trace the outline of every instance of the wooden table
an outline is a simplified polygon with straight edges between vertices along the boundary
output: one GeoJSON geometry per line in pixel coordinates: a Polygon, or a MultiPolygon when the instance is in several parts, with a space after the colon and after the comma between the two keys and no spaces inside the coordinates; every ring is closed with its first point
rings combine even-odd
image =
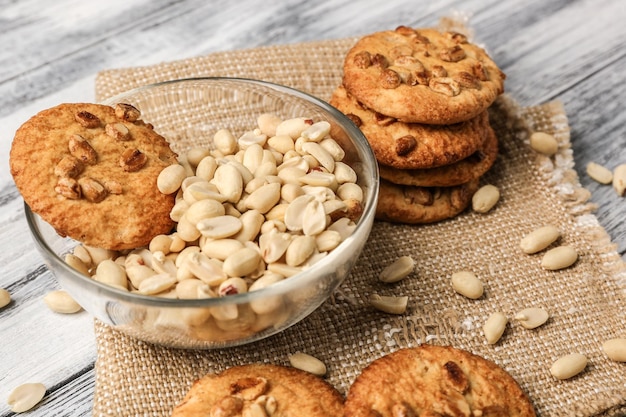
{"type": "Polygon", "coordinates": [[[63,102],[94,101],[94,78],[100,70],[150,64],[208,54],[215,51],[355,36],[402,25],[421,26],[435,25],[442,16],[468,17],[477,42],[483,44],[507,75],[506,91],[522,105],[531,105],[559,99],[565,104],[571,129],[574,157],[581,184],[592,192],[591,200],[598,205],[597,217],[612,238],[624,259],[626,250],[626,202],[609,186],[596,184],[584,171],[591,160],[612,168],[626,161],[626,112],[623,105],[626,92],[626,50],[622,47],[626,38],[626,4],[621,0],[530,0],[500,1],[490,0],[419,2],[406,0],[362,1],[335,0],[268,2],[262,5],[252,0],[229,2],[206,2],[198,0],[81,2],[74,0],[47,2],[25,0],[0,6],[0,218],[0,286],[11,292],[14,302],[0,311],[0,416],[13,415],[5,401],[12,389],[25,382],[43,382],[48,390],[44,401],[28,415],[47,416],[90,415],[94,391],[94,364],[96,357],[92,318],[86,313],[61,315],[50,312],[41,297],[58,286],[35,249],[23,213],[23,202],[9,174],[8,155],[14,132],[28,118],[40,110],[63,102]]]}

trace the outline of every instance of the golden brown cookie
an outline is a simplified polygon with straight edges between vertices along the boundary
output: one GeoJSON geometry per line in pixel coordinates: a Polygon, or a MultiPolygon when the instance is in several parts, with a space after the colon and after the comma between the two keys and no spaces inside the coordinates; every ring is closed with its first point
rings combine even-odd
{"type": "Polygon", "coordinates": [[[478,187],[479,183],[478,178],[467,183],[451,187],[419,187],[394,184],[380,178],[379,196],[376,211],[376,219],[391,222],[411,224],[422,224],[436,222],[454,217],[466,209],[478,187]]]}
{"type": "Polygon", "coordinates": [[[443,33],[433,29],[414,29],[402,26],[394,30],[378,32],[362,37],[348,52],[344,62],[343,84],[349,92],[370,109],[408,123],[451,124],[471,119],[486,110],[499,94],[503,93],[505,76],[483,49],[469,42],[464,35],[448,32],[443,33]]]}
{"type": "Polygon", "coordinates": [[[344,87],[339,86],[334,92],[330,103],[354,121],[367,139],[379,163],[399,169],[421,169],[447,165],[468,157],[480,147],[485,139],[485,132],[489,125],[489,116],[487,110],[467,121],[451,125],[432,125],[412,123],[404,123],[372,111],[360,105],[356,99],[348,94],[344,87]]]}
{"type": "Polygon", "coordinates": [[[379,164],[379,171],[380,177],[396,184],[429,187],[449,187],[469,182],[480,177],[490,169],[496,160],[498,152],[498,141],[495,132],[489,126],[485,133],[486,137],[485,141],[479,149],[470,156],[452,164],[434,168],[409,170],[403,170],[379,164]]]}
{"type": "Polygon", "coordinates": [[[165,139],[154,131],[152,127],[139,119],[139,112],[134,107],[122,106],[114,107],[87,103],[66,103],[40,112],[24,123],[16,132],[10,154],[10,168],[15,182],[26,203],[61,235],[70,237],[88,245],[115,250],[130,249],[148,244],[153,236],[169,232],[174,225],[169,215],[174,203],[174,195],[161,195],[156,186],[157,177],[163,168],[176,162],[176,156],[165,139]]]}
{"type": "Polygon", "coordinates": [[[448,346],[436,346],[424,344],[418,347],[402,349],[377,359],[367,366],[351,385],[346,399],[344,417],[449,416],[512,417],[531,417],[536,415],[530,400],[510,374],[494,363],[470,352],[448,346]]]}
{"type": "Polygon", "coordinates": [[[283,416],[334,417],[343,415],[343,397],[335,388],[319,377],[295,368],[264,364],[250,364],[230,368],[221,373],[208,375],[196,381],[183,399],[173,410],[172,417],[238,416],[283,416]]]}

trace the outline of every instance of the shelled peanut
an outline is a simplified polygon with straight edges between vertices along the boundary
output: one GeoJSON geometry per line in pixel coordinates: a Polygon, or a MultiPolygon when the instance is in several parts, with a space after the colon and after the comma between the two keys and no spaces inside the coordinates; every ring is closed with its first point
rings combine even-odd
{"type": "MultiPolygon", "coordinates": [[[[174,233],[154,237],[149,246],[121,253],[78,245],[73,253],[66,255],[66,262],[79,271],[113,287],[146,295],[186,299],[220,297],[257,290],[287,278],[309,267],[332,251],[352,233],[363,210],[364,191],[357,183],[357,173],[344,161],[345,151],[330,135],[330,124],[324,120],[316,122],[304,117],[282,120],[273,115],[263,114],[256,119],[258,127],[237,137],[229,130],[219,129],[213,137],[213,148],[203,147],[193,148],[179,158],[179,163],[164,169],[158,179],[157,185],[162,193],[176,193],[176,200],[170,216],[177,224],[174,233]]],[[[249,304],[254,313],[266,314],[273,304],[265,302],[249,304]]]]}

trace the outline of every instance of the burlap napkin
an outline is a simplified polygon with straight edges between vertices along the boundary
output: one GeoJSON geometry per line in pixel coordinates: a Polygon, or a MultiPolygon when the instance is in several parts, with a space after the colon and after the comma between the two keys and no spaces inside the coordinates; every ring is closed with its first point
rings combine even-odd
{"type": "MultiPolygon", "coordinates": [[[[337,293],[312,315],[283,333],[243,347],[210,351],[173,350],[136,341],[96,321],[97,354],[94,416],[167,416],[197,377],[235,365],[257,362],[288,364],[288,355],[299,350],[316,356],[328,365],[327,380],[345,394],[357,374],[371,361],[396,349],[426,343],[454,345],[491,359],[508,371],[523,387],[541,416],[573,416],[614,415],[626,411],[626,365],[609,361],[600,348],[603,340],[626,336],[625,267],[610,240],[593,215],[588,193],[580,187],[573,165],[567,120],[561,105],[556,102],[529,108],[518,108],[511,98],[503,98],[492,110],[493,124],[500,140],[500,157],[483,182],[498,185],[502,196],[496,208],[485,216],[468,211],[452,220],[426,226],[408,226],[377,222],[356,267],[337,293]],[[572,245],[580,252],[580,260],[569,269],[549,273],[540,267],[541,254],[525,255],[519,249],[519,240],[529,231],[549,223],[557,226],[564,232],[560,243],[572,245]],[[486,344],[481,325],[493,311],[502,311],[510,317],[517,311],[530,306],[542,306],[551,313],[550,321],[536,330],[527,330],[512,321],[498,345],[486,344]],[[450,274],[461,269],[474,271],[486,284],[486,296],[473,302],[458,295],[450,288],[450,274]],[[549,374],[550,365],[561,356],[573,352],[584,353],[590,361],[582,375],[560,382],[549,374]],[[390,261],[402,255],[410,255],[417,261],[416,272],[403,282],[392,285],[379,283],[376,276],[390,261]],[[367,298],[372,293],[410,296],[409,312],[400,316],[385,315],[368,307],[367,298]],[[528,149],[528,129],[542,130],[556,135],[562,148],[554,159],[540,156],[528,149]]],[[[137,86],[163,80],[202,76],[234,76],[255,78],[285,84],[327,100],[340,82],[343,57],[355,39],[346,39],[227,52],[146,67],[102,71],[95,82],[98,100],[137,86]]]]}

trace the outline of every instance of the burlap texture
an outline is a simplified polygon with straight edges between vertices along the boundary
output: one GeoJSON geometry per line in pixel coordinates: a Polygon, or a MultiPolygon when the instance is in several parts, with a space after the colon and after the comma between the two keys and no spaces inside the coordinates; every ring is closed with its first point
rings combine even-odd
{"type": "MultiPolygon", "coordinates": [[[[97,345],[96,386],[93,412],[94,416],[167,416],[197,377],[235,365],[256,362],[288,364],[288,354],[298,351],[310,353],[328,364],[327,380],[344,393],[363,367],[376,358],[402,347],[416,346],[421,343],[448,344],[471,351],[492,360],[508,371],[529,395],[540,416],[569,416],[618,415],[626,410],[626,365],[609,361],[600,348],[603,340],[626,336],[626,268],[607,235],[593,215],[588,192],[580,187],[573,165],[567,120],[562,106],[555,102],[531,108],[517,108],[511,98],[503,98],[492,110],[492,122],[500,140],[500,154],[494,167],[482,181],[497,185],[502,197],[496,208],[485,216],[467,211],[453,220],[422,226],[408,226],[377,222],[356,267],[334,297],[303,321],[280,334],[243,347],[209,351],[183,351],[154,346],[130,338],[97,321],[95,325],[97,345]],[[519,249],[520,238],[533,229],[548,223],[558,226],[564,233],[559,243],[573,245],[581,255],[579,261],[569,269],[549,273],[540,267],[541,254],[525,255],[519,249]],[[542,306],[552,313],[549,322],[536,330],[527,330],[512,321],[498,345],[486,344],[481,326],[490,314],[500,310],[510,317],[517,311],[530,306],[542,306]],[[486,296],[473,302],[458,295],[451,289],[450,274],[461,269],[474,271],[486,284],[486,296]],[[584,373],[567,381],[556,381],[548,371],[554,360],[573,351],[587,355],[590,363],[584,373]],[[416,272],[401,283],[390,285],[377,282],[377,275],[389,262],[401,255],[410,255],[417,261],[416,272]],[[402,316],[390,316],[368,308],[368,296],[372,293],[410,296],[409,311],[402,316]],[[528,147],[528,128],[552,132],[562,145],[558,155],[552,159],[535,154],[528,147]]],[[[341,80],[342,59],[354,38],[217,53],[203,57],[145,67],[101,71],[96,80],[97,99],[103,99],[137,86],[170,79],[204,76],[232,76],[256,78],[288,85],[327,100],[341,80]]]]}

